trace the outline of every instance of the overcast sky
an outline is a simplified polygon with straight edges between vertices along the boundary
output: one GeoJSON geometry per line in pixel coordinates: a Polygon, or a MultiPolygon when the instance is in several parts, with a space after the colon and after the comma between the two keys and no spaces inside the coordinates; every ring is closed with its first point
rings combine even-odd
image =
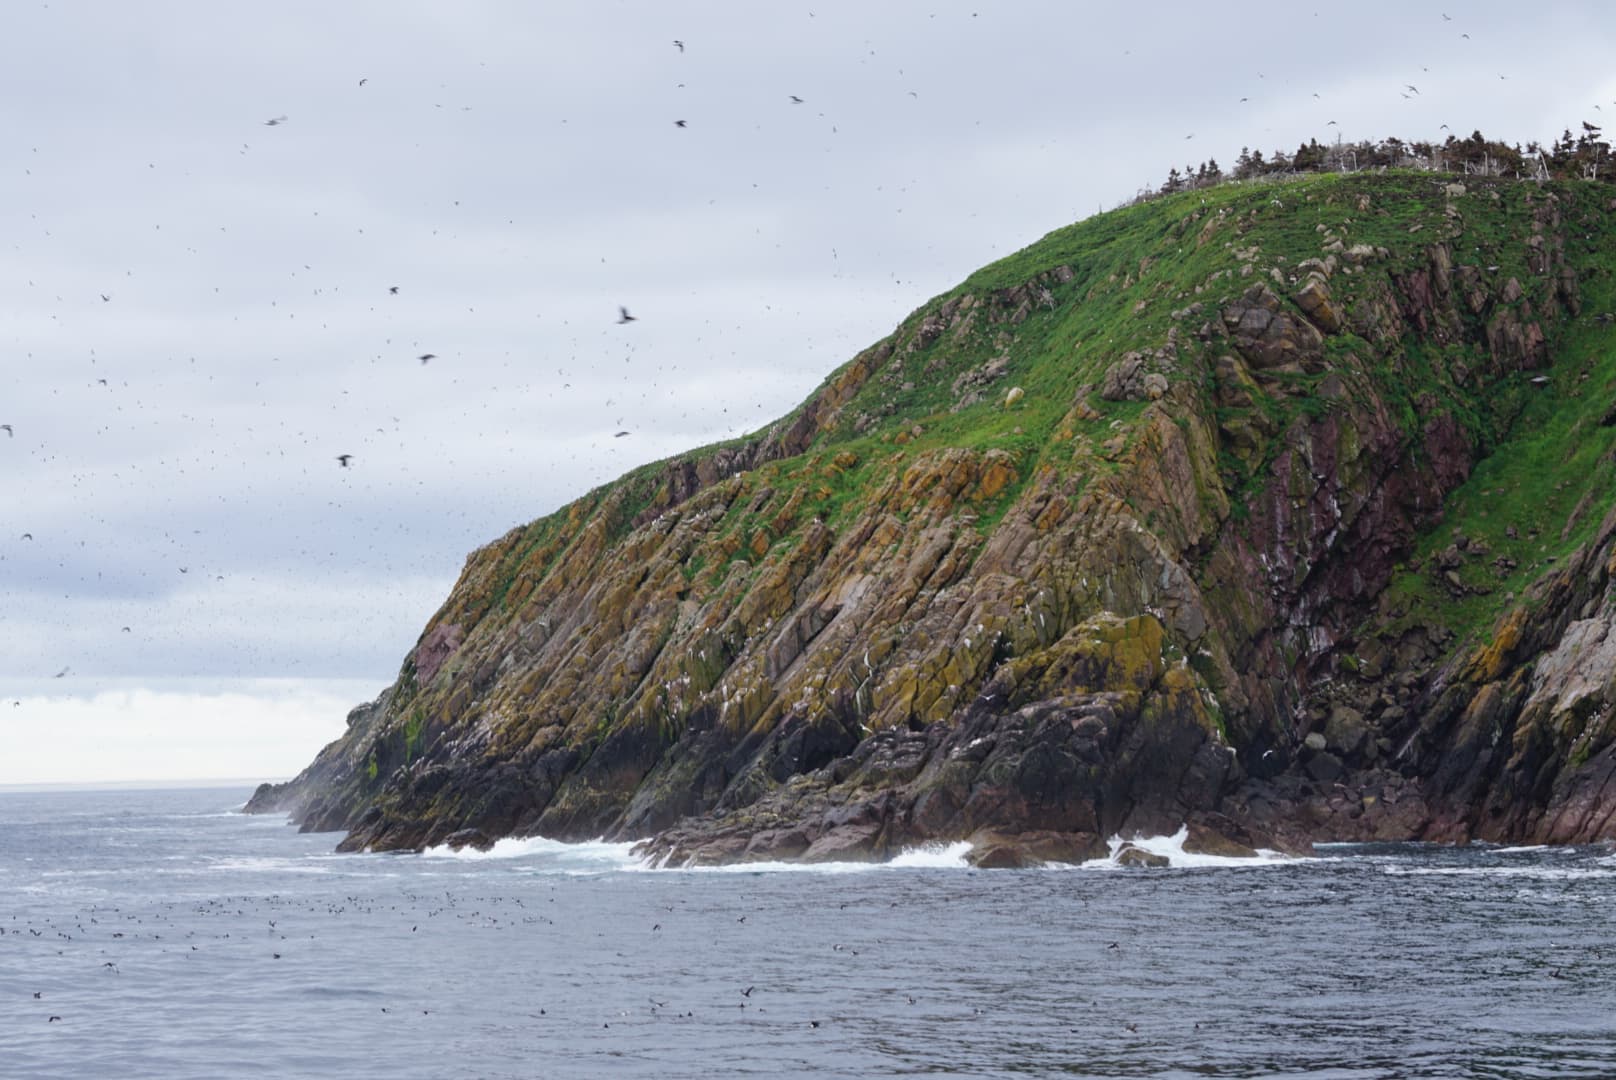
{"type": "Polygon", "coordinates": [[[1522,142],[1616,114],[1616,20],[1605,3],[1428,5],[1413,3],[1108,5],[1044,2],[550,3],[52,2],[7,5],[0,23],[0,415],[0,613],[0,782],[291,775],[342,728],[346,709],[387,685],[471,550],[638,464],[759,427],[792,407],[833,368],[978,267],[1211,155],[1228,168],[1243,147],[1292,149],[1305,138],[1441,137],[1440,125],[1522,142]]]}

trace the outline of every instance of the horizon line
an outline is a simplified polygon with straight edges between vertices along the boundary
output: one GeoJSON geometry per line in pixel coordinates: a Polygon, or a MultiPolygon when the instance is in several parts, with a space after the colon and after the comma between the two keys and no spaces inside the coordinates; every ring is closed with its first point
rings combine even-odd
{"type": "Polygon", "coordinates": [[[68,780],[0,782],[0,794],[56,791],[137,790],[166,790],[249,787],[254,788],[263,783],[281,783],[290,778],[265,778],[217,777],[213,778],[180,778],[101,780],[68,780]]]}

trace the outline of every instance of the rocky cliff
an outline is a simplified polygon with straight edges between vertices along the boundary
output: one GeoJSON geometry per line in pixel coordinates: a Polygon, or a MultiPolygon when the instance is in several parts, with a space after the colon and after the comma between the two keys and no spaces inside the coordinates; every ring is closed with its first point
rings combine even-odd
{"type": "Polygon", "coordinates": [[[752,437],[643,468],[475,552],[393,683],[293,782],[260,788],[249,809],[289,811],[306,829],[347,830],[342,849],[406,849],[516,835],[647,838],[649,850],[677,860],[877,858],[918,841],[969,839],[983,865],[1085,857],[1113,835],[1190,828],[1196,844],[1222,850],[1356,837],[1581,841],[1616,836],[1616,702],[1615,321],[1616,208],[1609,186],[1396,174],[1315,176],[1172,195],[1079,223],[977,273],[835,372],[798,411],[752,437]]]}

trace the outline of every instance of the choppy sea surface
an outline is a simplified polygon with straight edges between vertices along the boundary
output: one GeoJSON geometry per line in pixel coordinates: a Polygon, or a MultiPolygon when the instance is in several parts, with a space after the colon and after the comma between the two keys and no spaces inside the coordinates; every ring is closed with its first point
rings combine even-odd
{"type": "Polygon", "coordinates": [[[1315,858],[1244,862],[1184,856],[1172,837],[1148,842],[1176,862],[1172,869],[1066,868],[972,871],[956,847],[914,852],[887,866],[760,867],[697,871],[643,868],[623,845],[504,841],[490,854],[334,855],[334,835],[300,835],[281,818],[240,815],[247,789],[0,793],[0,1077],[708,1077],[715,1076],[1474,1077],[1616,1077],[1616,854],[1607,848],[1338,846],[1315,858]]]}

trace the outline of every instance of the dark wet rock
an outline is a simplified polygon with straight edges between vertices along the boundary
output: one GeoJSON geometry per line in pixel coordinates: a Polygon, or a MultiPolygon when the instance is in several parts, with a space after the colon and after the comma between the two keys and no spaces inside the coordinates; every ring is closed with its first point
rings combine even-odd
{"type": "Polygon", "coordinates": [[[1340,778],[1344,772],[1343,764],[1340,758],[1328,751],[1319,751],[1308,756],[1305,766],[1308,775],[1319,781],[1326,782],[1334,781],[1340,778]]]}
{"type": "Polygon", "coordinates": [[[493,846],[495,841],[479,828],[467,828],[452,833],[444,839],[444,844],[453,850],[458,851],[468,847],[478,851],[489,851],[493,846]]]}

